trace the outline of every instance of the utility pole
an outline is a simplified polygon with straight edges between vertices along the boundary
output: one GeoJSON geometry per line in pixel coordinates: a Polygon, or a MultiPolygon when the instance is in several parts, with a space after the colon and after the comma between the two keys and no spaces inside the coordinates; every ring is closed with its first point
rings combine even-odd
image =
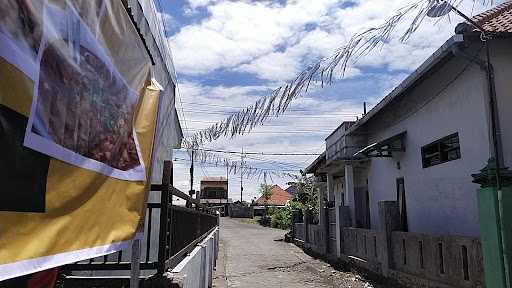
{"type": "Polygon", "coordinates": [[[227,191],[226,198],[229,198],[229,167],[230,169],[229,165],[226,165],[226,181],[228,186],[227,191]]]}
{"type": "Polygon", "coordinates": [[[242,146],[241,158],[240,175],[241,173],[240,180],[240,190],[241,188],[240,195],[240,201],[242,204],[243,198],[243,165],[244,157],[243,148],[242,146]]]}

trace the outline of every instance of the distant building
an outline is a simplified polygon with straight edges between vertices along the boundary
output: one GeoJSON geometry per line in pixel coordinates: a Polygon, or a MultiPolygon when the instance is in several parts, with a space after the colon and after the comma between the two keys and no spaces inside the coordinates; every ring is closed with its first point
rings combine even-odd
{"type": "Polygon", "coordinates": [[[292,197],[292,198],[296,196],[297,192],[298,192],[297,183],[293,182],[286,183],[291,186],[289,186],[289,187],[284,190],[289,193],[292,197]]]}
{"type": "Polygon", "coordinates": [[[261,196],[255,201],[254,206],[254,210],[255,215],[262,215],[266,205],[268,207],[281,208],[285,207],[288,202],[294,197],[285,190],[284,190],[278,185],[273,185],[271,188],[272,195],[268,201],[265,201],[265,197],[261,196]]]}
{"type": "Polygon", "coordinates": [[[227,178],[223,177],[204,177],[200,183],[200,191],[199,196],[201,204],[205,204],[210,207],[214,207],[218,209],[222,216],[226,216],[229,206],[232,202],[232,200],[228,198],[228,182],[227,178]]]}

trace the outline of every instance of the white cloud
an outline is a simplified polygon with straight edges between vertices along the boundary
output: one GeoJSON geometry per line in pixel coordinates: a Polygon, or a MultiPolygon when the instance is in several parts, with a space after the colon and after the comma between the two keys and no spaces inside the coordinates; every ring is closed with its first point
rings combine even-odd
{"type": "MultiPolygon", "coordinates": [[[[277,81],[289,80],[308,64],[321,58],[328,56],[337,48],[343,45],[351,36],[368,28],[378,26],[391,16],[400,8],[412,3],[410,0],[392,0],[388,1],[358,0],[356,4],[342,9],[339,5],[345,1],[327,0],[312,1],[308,0],[289,1],[284,5],[279,5],[269,1],[189,0],[191,8],[206,7],[209,13],[207,17],[197,24],[183,27],[179,33],[169,39],[174,50],[176,66],[179,73],[191,75],[199,75],[212,72],[223,68],[252,73],[262,79],[277,81]],[[304,29],[310,24],[313,29],[304,29]]],[[[450,24],[446,20],[436,24],[436,20],[426,19],[425,23],[407,43],[402,43],[397,39],[405,29],[405,25],[397,28],[394,38],[380,50],[360,60],[359,65],[374,66],[387,65],[391,69],[403,69],[412,70],[427,57],[453,33],[453,28],[459,19],[450,24]]],[[[471,1],[467,1],[461,9],[471,11],[471,1]]],[[[477,5],[474,11],[480,11],[484,8],[477,5]]]]}
{"type": "Polygon", "coordinates": [[[188,2],[191,8],[194,9],[198,8],[199,7],[203,7],[211,4],[217,2],[217,0],[189,0],[188,2]]]}
{"type": "Polygon", "coordinates": [[[166,32],[170,32],[177,28],[178,24],[176,21],[170,14],[161,12],[157,12],[157,14],[164,26],[164,28],[166,32]]]}
{"type": "MultiPolygon", "coordinates": [[[[305,66],[322,57],[328,56],[338,47],[343,45],[353,34],[381,23],[399,8],[412,2],[411,0],[391,0],[387,1],[365,0],[356,1],[358,5],[343,9],[336,8],[339,1],[328,1],[294,0],[282,5],[259,1],[189,0],[190,9],[207,8],[208,17],[189,26],[181,27],[181,31],[168,40],[173,48],[178,73],[189,75],[206,75],[219,69],[251,73],[262,79],[269,80],[265,86],[209,86],[191,82],[181,83],[180,87],[187,123],[188,135],[226,117],[225,111],[234,111],[247,106],[279,85],[273,85],[292,78],[305,66]]],[[[329,88],[321,89],[313,86],[308,95],[293,103],[288,113],[284,116],[267,122],[252,133],[231,139],[220,139],[207,145],[208,147],[238,151],[242,147],[247,151],[276,152],[322,152],[325,147],[324,138],[344,120],[352,120],[363,111],[361,101],[368,101],[371,107],[395,87],[408,73],[385,73],[374,75],[361,75],[359,68],[377,68],[381,71],[398,69],[408,71],[414,69],[449,37],[458,19],[451,23],[428,20],[406,44],[402,43],[395,37],[385,46],[360,59],[356,67],[348,71],[348,76],[354,79],[341,81],[329,88]],[[363,94],[364,86],[376,87],[374,92],[363,94]],[[307,131],[303,133],[290,132],[307,131]]],[[[304,168],[312,161],[314,157],[276,157],[263,157],[268,162],[259,162],[253,159],[251,165],[262,167],[273,161],[285,162],[287,164],[275,164],[274,168],[293,165],[304,168]]],[[[261,179],[244,180],[246,200],[257,195],[257,187],[261,179]]],[[[238,200],[239,190],[239,176],[230,178],[230,196],[238,200]]],[[[188,191],[188,173],[176,173],[178,187],[188,191]]],[[[225,169],[204,166],[205,173],[212,175],[225,175],[225,169]]],[[[197,185],[204,172],[197,167],[195,181],[197,185]]],[[[188,171],[188,162],[176,166],[179,171],[188,171]]],[[[460,9],[471,12],[469,0],[460,9]]],[[[284,185],[287,179],[276,178],[274,182],[284,185]]],[[[477,6],[475,12],[481,11],[482,7],[477,6]]]]}
{"type": "Polygon", "coordinates": [[[316,1],[300,0],[284,6],[259,2],[247,3],[243,2],[221,1],[207,8],[211,16],[198,24],[184,27],[178,34],[170,38],[170,43],[175,53],[176,66],[181,73],[188,74],[198,74],[211,72],[219,68],[232,68],[274,51],[278,45],[288,43],[285,41],[301,31],[306,24],[315,22],[323,16],[338,1],[332,0],[320,0],[316,1]]]}

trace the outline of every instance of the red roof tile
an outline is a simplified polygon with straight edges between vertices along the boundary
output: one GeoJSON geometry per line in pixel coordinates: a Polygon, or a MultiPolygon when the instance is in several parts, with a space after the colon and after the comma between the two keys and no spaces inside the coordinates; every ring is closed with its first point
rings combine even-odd
{"type": "MultiPolygon", "coordinates": [[[[272,194],[271,198],[267,201],[267,205],[272,206],[285,206],[289,199],[290,200],[292,196],[286,191],[282,189],[279,185],[273,185],[271,189],[272,193],[272,194]]],[[[265,200],[262,195],[256,202],[259,205],[265,205],[265,200]]]]}
{"type": "Polygon", "coordinates": [[[490,32],[503,33],[512,33],[512,0],[508,0],[503,3],[491,9],[477,15],[472,18],[476,23],[480,25],[486,30],[490,32]]]}

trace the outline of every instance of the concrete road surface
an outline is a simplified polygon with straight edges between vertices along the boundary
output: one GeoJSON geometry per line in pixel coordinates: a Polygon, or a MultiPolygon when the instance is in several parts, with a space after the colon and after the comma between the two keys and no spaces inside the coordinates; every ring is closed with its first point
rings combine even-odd
{"type": "Polygon", "coordinates": [[[328,287],[340,287],[363,288],[377,287],[370,284],[355,274],[337,271],[329,265],[321,261],[314,259],[306,254],[295,245],[275,240],[280,240],[284,238],[285,231],[276,229],[268,228],[239,219],[221,218],[220,230],[221,236],[219,256],[214,281],[214,288],[232,288],[239,287],[246,288],[261,287],[268,288],[279,287],[294,288],[313,287],[317,288],[328,287]]]}

